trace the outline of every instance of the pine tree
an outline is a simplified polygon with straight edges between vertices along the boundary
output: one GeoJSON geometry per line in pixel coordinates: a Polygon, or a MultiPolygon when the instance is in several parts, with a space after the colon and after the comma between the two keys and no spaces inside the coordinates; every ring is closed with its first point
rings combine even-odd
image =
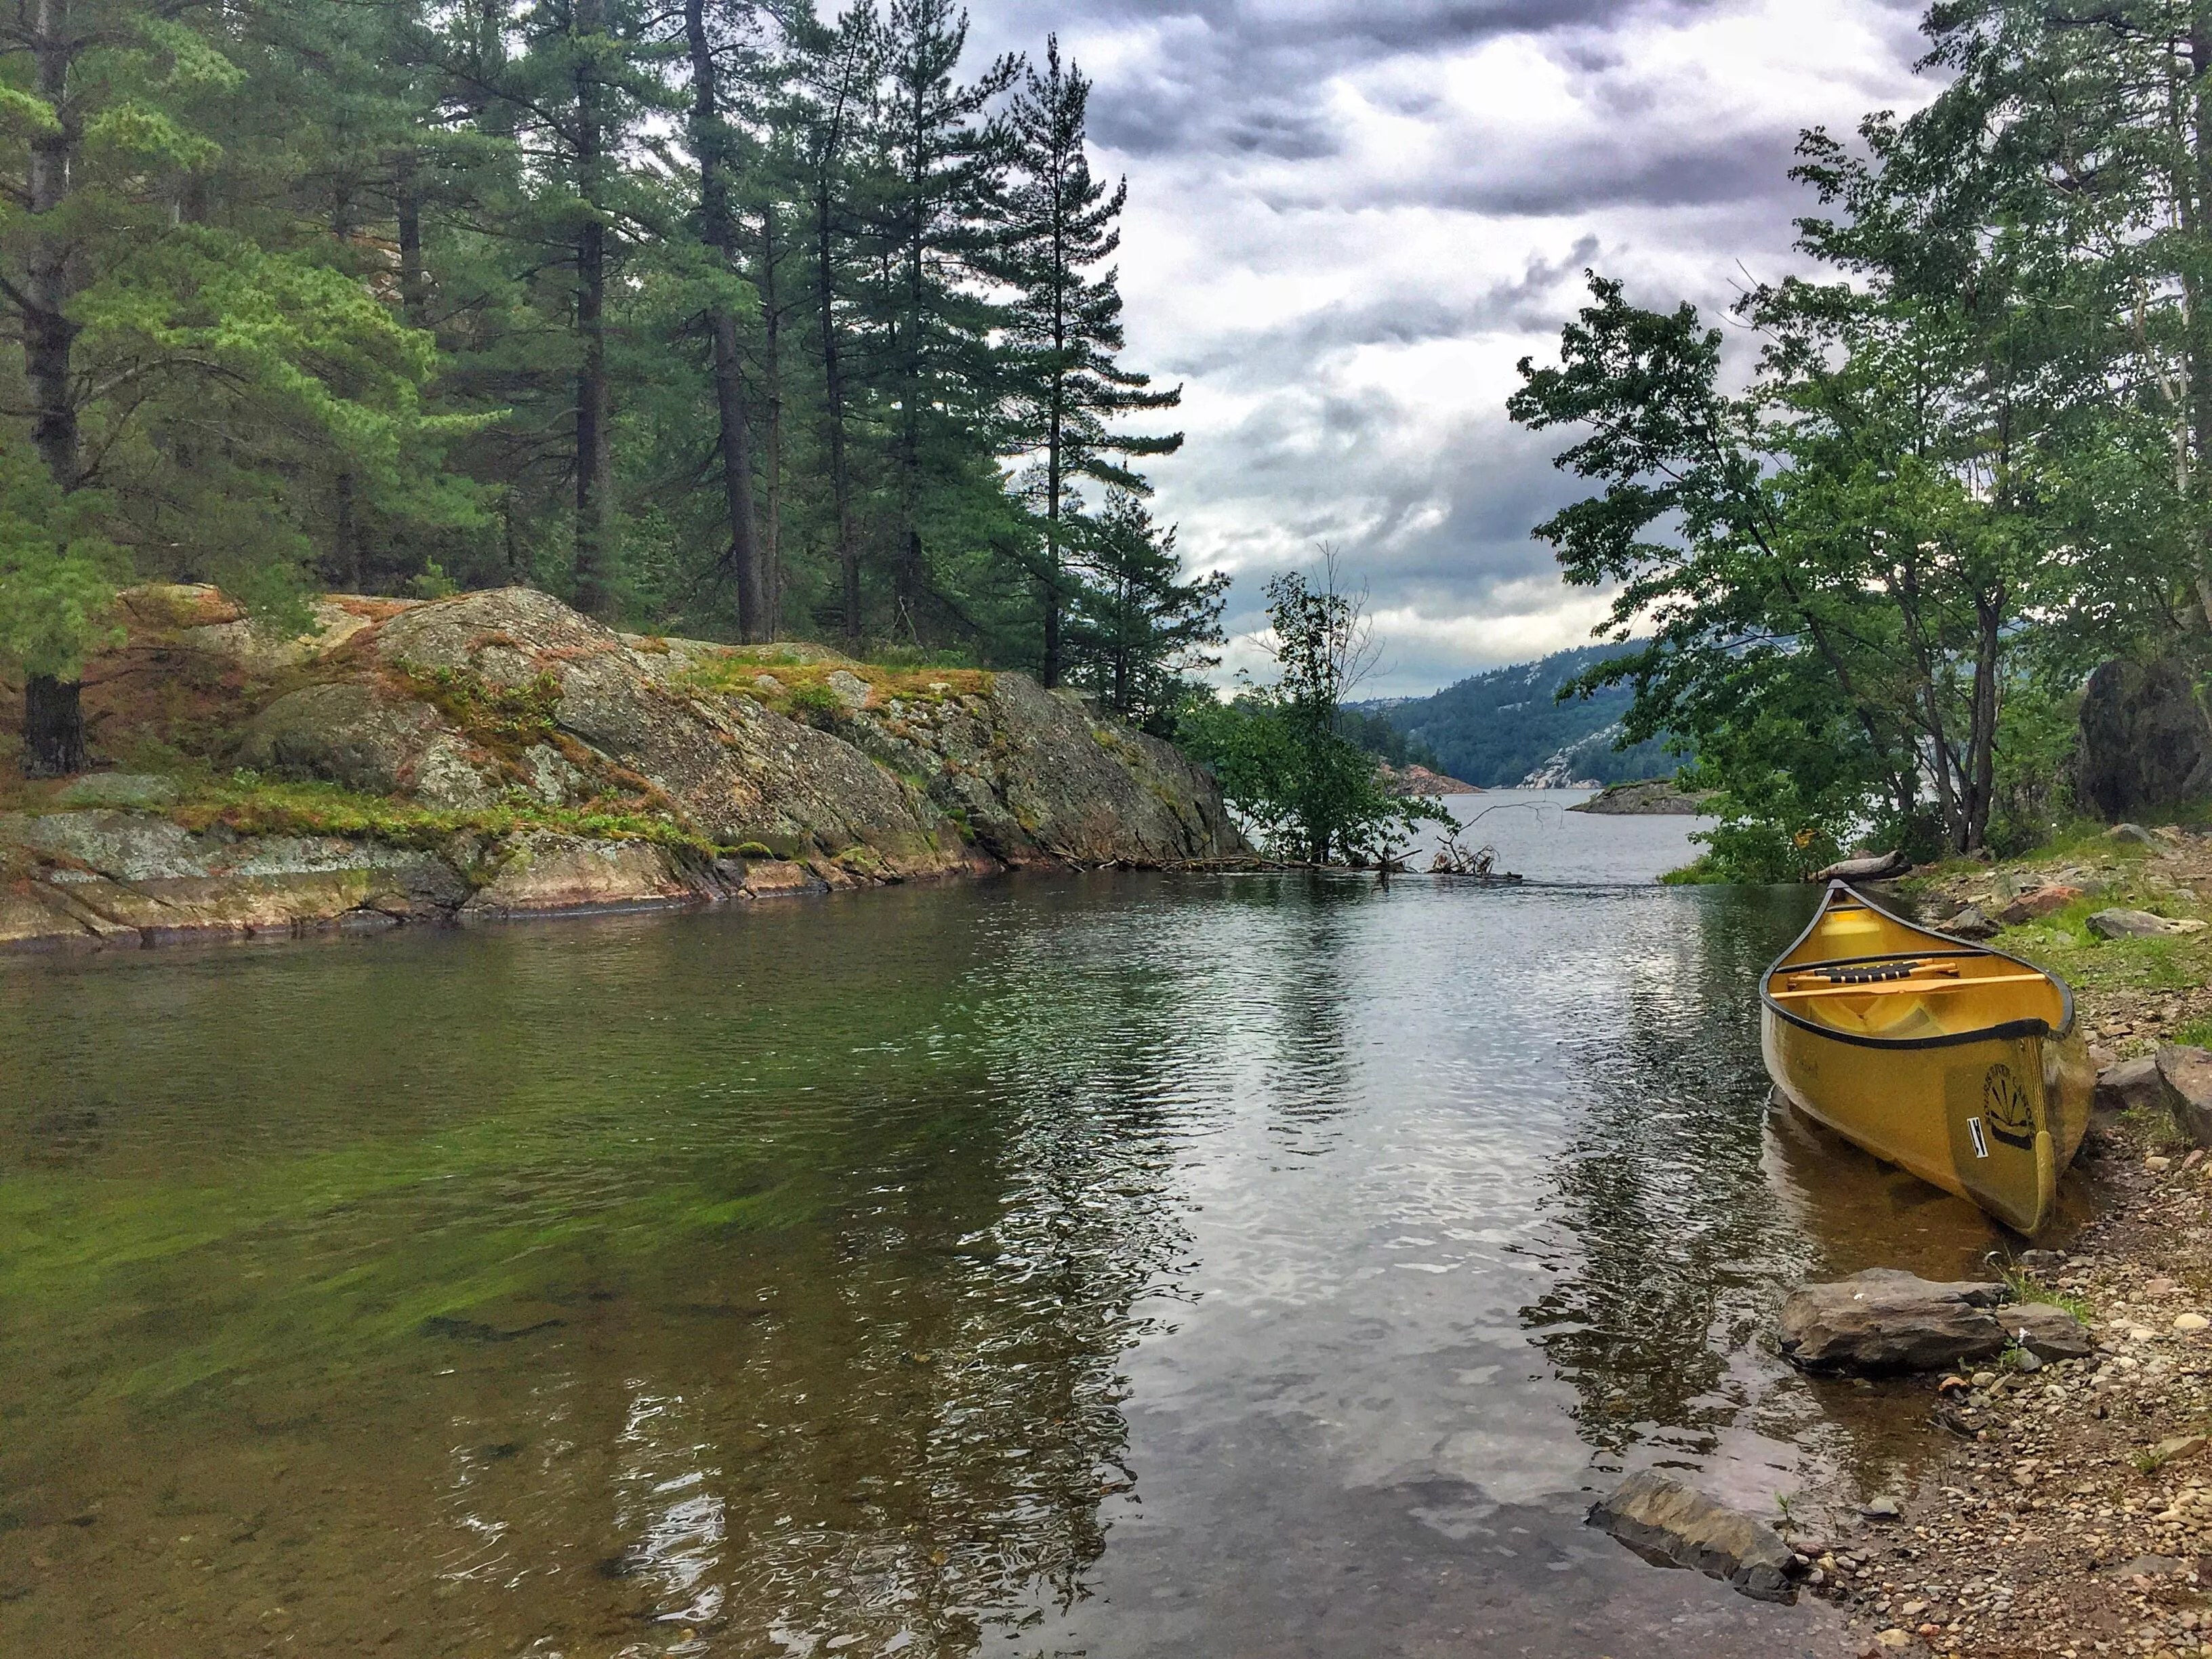
{"type": "Polygon", "coordinates": [[[884,195],[875,216],[876,273],[872,299],[896,417],[892,460],[896,501],[892,556],[895,625],[917,629],[915,608],[930,586],[922,522],[933,489],[961,492],[975,477],[952,457],[972,459],[969,445],[945,442],[948,423],[967,435],[988,428],[993,410],[991,335],[1000,319],[975,282],[989,270],[988,215],[1002,172],[1004,144],[987,108],[1021,72],[1018,58],[1002,57],[965,85],[955,78],[965,46],[969,20],[947,0],[891,0],[883,51],[884,93],[872,137],[883,170],[884,195]]]}
{"type": "Polygon", "coordinates": [[[1120,246],[1117,222],[1127,201],[1127,179],[1109,188],[1091,171],[1085,145],[1089,82],[1072,62],[1063,68],[1056,37],[1048,40],[1044,72],[1030,68],[1010,114],[1017,176],[1006,200],[1005,240],[996,270],[1018,294],[1006,319],[1021,407],[1020,443],[1042,458],[1043,534],[1042,678],[1048,686],[1057,684],[1064,670],[1063,617],[1069,600],[1065,568],[1071,491],[1080,478],[1096,479],[1123,491],[1145,492],[1142,477],[1114,458],[1170,454],[1181,447],[1182,435],[1145,437],[1116,432],[1110,424],[1118,415],[1178,406],[1181,388],[1152,391],[1148,376],[1120,368],[1116,357],[1125,346],[1116,270],[1097,270],[1120,246]]]}
{"type": "Polygon", "coordinates": [[[1183,674],[1219,663],[1206,648],[1223,643],[1221,621],[1231,578],[1223,571],[1183,580],[1174,528],[1160,531],[1140,500],[1128,491],[1115,489],[1095,519],[1079,521],[1081,556],[1091,579],[1079,586],[1071,621],[1073,678],[1112,712],[1152,728],[1160,728],[1190,687],[1183,674]]]}
{"type": "MultiPolygon", "coordinates": [[[[729,568],[736,585],[740,637],[750,642],[771,637],[769,598],[754,504],[751,445],[738,331],[736,301],[730,294],[719,292],[708,300],[707,312],[720,434],[719,458],[729,522],[729,568]]],[[[716,275],[734,278],[739,258],[738,227],[732,200],[737,155],[733,131],[722,115],[722,76],[708,33],[707,0],[685,0],[684,27],[691,76],[690,140],[699,176],[699,234],[716,260],[716,275]]]]}
{"type": "Polygon", "coordinates": [[[545,149],[537,234],[560,248],[574,276],[564,299],[574,353],[572,574],[575,603],[588,613],[612,617],[621,608],[620,520],[613,489],[614,368],[611,359],[611,301],[625,252],[623,231],[653,221],[659,205],[624,162],[648,113],[674,114],[683,100],[653,73],[653,53],[631,0],[540,0],[528,19],[526,58],[513,67],[506,85],[520,116],[520,134],[545,149]]]}
{"type": "Polygon", "coordinates": [[[860,536],[856,520],[850,424],[848,283],[853,208],[848,193],[854,145],[879,61],[879,43],[872,10],[857,5],[843,15],[835,30],[805,27],[799,34],[807,228],[812,260],[816,341],[822,388],[823,447],[831,501],[833,550],[839,586],[839,629],[848,644],[858,643],[863,627],[860,536]]]}
{"type": "Polygon", "coordinates": [[[258,16],[179,1],[151,6],[118,0],[42,0],[0,23],[9,73],[28,58],[29,76],[0,82],[0,318],[19,346],[23,408],[43,479],[0,479],[6,539],[0,570],[9,613],[0,641],[26,668],[26,768],[33,772],[76,770],[86,759],[76,673],[97,631],[106,582],[134,574],[223,581],[244,599],[272,604],[295,589],[316,557],[319,491],[292,492],[292,481],[349,471],[365,501],[427,501],[445,473],[437,444],[455,425],[425,416],[420,396],[434,365],[431,345],[358,280],[323,227],[306,228],[264,188],[273,158],[258,143],[252,79],[267,72],[258,16]]]}

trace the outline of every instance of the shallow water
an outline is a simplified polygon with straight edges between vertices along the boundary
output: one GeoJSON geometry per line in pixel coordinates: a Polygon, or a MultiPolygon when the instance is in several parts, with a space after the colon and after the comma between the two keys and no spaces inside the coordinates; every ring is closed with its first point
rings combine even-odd
{"type": "Polygon", "coordinates": [[[1759,1508],[1832,1468],[1868,1491],[1906,1479],[1928,1449],[1911,1400],[1795,1377],[1763,1335],[1784,1291],[1808,1268],[1967,1271],[1999,1237],[1975,1211],[1766,1113],[1752,1005],[1754,975],[1809,914],[1809,893],[1645,885],[1686,855],[1686,822],[1509,811],[1483,821],[1525,887],[1281,876],[1025,878],[679,916],[619,918],[306,945],[9,964],[0,990],[0,1652],[46,1655],[412,1654],[1828,1654],[1837,1639],[1826,1608],[1761,1608],[1693,1574],[1655,1571],[1580,1523],[1593,1492],[1655,1461],[1759,1508]]]}

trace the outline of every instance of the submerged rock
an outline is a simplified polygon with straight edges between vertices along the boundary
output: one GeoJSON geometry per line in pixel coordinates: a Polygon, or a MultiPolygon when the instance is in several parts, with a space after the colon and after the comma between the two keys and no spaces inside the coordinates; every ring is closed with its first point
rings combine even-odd
{"type": "Polygon", "coordinates": [[[1690,1568],[1729,1583],[1741,1594],[1759,1600],[1787,1603],[1796,1601],[1796,1557],[1781,1537],[1765,1523],[1653,1469],[1634,1474],[1589,1510],[1587,1519],[1655,1564],[1690,1568]]]}
{"type": "Polygon", "coordinates": [[[1870,1372],[1936,1370],[1997,1353],[2007,1345],[2007,1331],[1990,1310],[2009,1294],[2002,1283],[1931,1282],[1895,1269],[1869,1269],[1840,1281],[1803,1285],[1786,1299],[1780,1316],[1781,1351],[1786,1358],[1806,1370],[1870,1372]]]}

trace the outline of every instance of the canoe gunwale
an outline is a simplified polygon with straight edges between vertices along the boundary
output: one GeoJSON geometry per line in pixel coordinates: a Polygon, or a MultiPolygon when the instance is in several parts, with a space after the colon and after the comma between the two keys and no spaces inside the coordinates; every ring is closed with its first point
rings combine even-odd
{"type": "MultiPolygon", "coordinates": [[[[1955,1046],[1978,1042],[2034,1037],[2063,1040],[2074,1029],[2075,1012],[2072,990],[2064,980],[2021,958],[1942,933],[1893,914],[1839,879],[1832,880],[1821,902],[1804,929],[1770,965],[1759,983],[1762,1008],[1777,1018],[1820,1038],[1850,1045],[1901,1052],[1955,1046]],[[2057,1028],[2040,1017],[2008,1021],[1990,1026],[1930,1036],[1891,1038],[1844,1031],[1793,1013],[1773,998],[1769,987],[1788,957],[1811,937],[1831,910],[1839,892],[1851,902],[1915,933],[1958,949],[1947,954],[1990,957],[2010,963],[2042,976],[2059,991],[2063,1014],[2057,1028]]],[[[1929,953],[1885,952],[1878,957],[1844,959],[1818,966],[1895,959],[1904,956],[1929,953]]],[[[1795,964],[1788,972],[1816,971],[1816,964],[1795,964]]]]}

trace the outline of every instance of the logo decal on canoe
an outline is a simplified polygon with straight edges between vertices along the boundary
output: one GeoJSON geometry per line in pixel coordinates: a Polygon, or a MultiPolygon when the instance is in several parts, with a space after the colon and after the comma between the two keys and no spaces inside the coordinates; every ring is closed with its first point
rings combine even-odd
{"type": "Polygon", "coordinates": [[[2033,1120],[2029,1096],[2010,1065],[2001,1061],[1990,1067],[1985,1076],[1983,1091],[1983,1115],[1990,1133],[2003,1143],[2024,1150],[2032,1150],[2033,1142],[2033,1120]]]}

